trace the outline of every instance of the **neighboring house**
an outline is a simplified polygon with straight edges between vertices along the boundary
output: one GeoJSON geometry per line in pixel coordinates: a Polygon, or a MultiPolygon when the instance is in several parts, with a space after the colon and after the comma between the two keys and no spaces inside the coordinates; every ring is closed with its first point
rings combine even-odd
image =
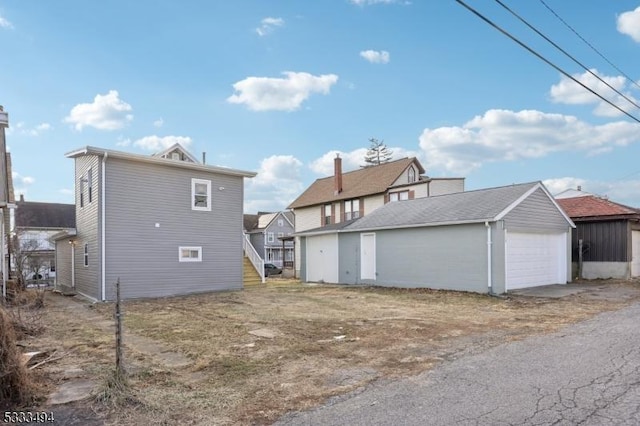
{"type": "MultiPolygon", "coordinates": [[[[318,227],[333,225],[357,218],[365,216],[387,203],[459,192],[464,191],[464,178],[431,178],[423,175],[425,170],[416,158],[404,158],[375,166],[362,168],[351,172],[342,173],[342,159],[338,156],[334,160],[334,176],[318,179],[294,201],[288,206],[295,214],[295,231],[300,232],[318,227]]],[[[299,270],[300,252],[296,247],[296,269],[299,270]]]]}
{"type": "Polygon", "coordinates": [[[265,262],[272,263],[281,268],[287,267],[291,267],[294,259],[294,247],[293,240],[284,238],[291,236],[294,231],[294,220],[292,212],[278,212],[276,213],[260,213],[257,215],[245,215],[245,231],[249,238],[251,243],[257,252],[265,262]]]}
{"type": "Polygon", "coordinates": [[[570,279],[571,266],[570,259],[572,223],[541,182],[535,182],[438,196],[386,204],[362,218],[297,233],[301,240],[302,264],[301,277],[304,281],[349,284],[364,284],[397,287],[445,289],[500,294],[514,289],[553,284],[566,284],[570,279]]]}
{"type": "Polygon", "coordinates": [[[556,197],[558,203],[576,224],[576,229],[573,234],[572,243],[572,253],[575,275],[586,279],[609,278],[627,278],[640,276],[640,210],[586,193],[581,194],[571,193],[574,197],[562,198],[562,194],[556,197]],[[580,241],[582,239],[582,265],[581,270],[579,265],[580,241]]]}
{"type": "Polygon", "coordinates": [[[0,279],[1,291],[0,296],[3,301],[6,297],[6,282],[9,277],[10,269],[10,255],[7,251],[10,231],[10,223],[12,212],[15,207],[14,202],[14,193],[12,177],[11,158],[10,154],[6,149],[6,141],[5,128],[9,128],[8,114],[0,105],[0,262],[0,279]]]}
{"type": "Polygon", "coordinates": [[[87,146],[65,155],[75,160],[76,230],[58,234],[56,239],[57,261],[57,285],[62,290],[71,290],[93,299],[102,301],[115,299],[115,282],[120,280],[122,298],[157,297],[218,290],[241,289],[243,285],[243,235],[242,231],[244,178],[253,177],[256,173],[202,164],[178,144],[168,151],[152,156],[141,155],[87,146]]]}
{"type": "MultiPolygon", "coordinates": [[[[24,264],[20,268],[25,277],[34,277],[38,274],[45,278],[55,278],[55,243],[51,237],[63,231],[69,231],[75,228],[75,205],[67,204],[36,202],[25,201],[24,196],[20,194],[20,199],[16,204],[13,235],[14,240],[13,249],[20,250],[18,254],[24,264]]],[[[14,261],[16,258],[16,253],[14,253],[14,261]]]]}

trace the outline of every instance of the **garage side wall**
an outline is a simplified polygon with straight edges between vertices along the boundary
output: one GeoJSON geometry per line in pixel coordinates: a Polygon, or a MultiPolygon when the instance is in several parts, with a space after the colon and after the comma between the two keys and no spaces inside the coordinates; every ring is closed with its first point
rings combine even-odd
{"type": "Polygon", "coordinates": [[[376,231],[376,264],[377,280],[362,281],[366,284],[395,287],[444,289],[468,291],[484,293],[488,293],[487,274],[487,258],[486,229],[484,224],[463,225],[376,231]]]}

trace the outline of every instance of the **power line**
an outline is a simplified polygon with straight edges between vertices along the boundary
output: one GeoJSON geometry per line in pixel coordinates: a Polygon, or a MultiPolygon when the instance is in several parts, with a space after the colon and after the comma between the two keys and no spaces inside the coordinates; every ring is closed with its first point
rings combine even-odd
{"type": "Polygon", "coordinates": [[[595,73],[569,53],[558,45],[523,18],[507,6],[500,0],[493,0],[509,12],[536,33],[572,60],[586,71],[603,83],[608,87],[637,108],[640,109],[640,106],[636,102],[625,95],[612,86],[595,73]]]}
{"type": "Polygon", "coordinates": [[[588,46],[610,65],[620,73],[631,83],[640,89],[640,85],[636,82],[613,63],[606,57],[596,48],[589,42],[584,38],[569,24],[561,17],[543,0],[539,0],[550,12],[568,28],[579,38],[588,46]]]}
{"type": "Polygon", "coordinates": [[[584,84],[546,58],[493,22],[476,10],[461,0],[454,0],[458,3],[503,34],[511,39],[525,49],[555,69],[559,72],[596,96],[616,109],[636,122],[640,123],[640,119],[629,113],[584,84]]]}

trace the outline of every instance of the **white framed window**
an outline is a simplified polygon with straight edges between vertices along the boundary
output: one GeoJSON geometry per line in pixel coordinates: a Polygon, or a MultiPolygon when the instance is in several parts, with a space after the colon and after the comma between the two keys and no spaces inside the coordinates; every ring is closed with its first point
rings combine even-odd
{"type": "Polygon", "coordinates": [[[408,171],[408,182],[411,183],[415,182],[416,180],[416,172],[413,166],[411,166],[408,171]]]}
{"type": "Polygon", "coordinates": [[[89,259],[88,248],[88,244],[85,243],[84,246],[84,251],[83,255],[84,259],[84,266],[87,267],[89,266],[89,259]]]}
{"type": "Polygon", "coordinates": [[[284,237],[284,233],[282,232],[278,232],[277,236],[279,237],[277,238],[281,238],[284,237]]]}
{"type": "Polygon", "coordinates": [[[330,204],[325,204],[323,208],[323,225],[329,225],[331,224],[332,214],[332,205],[330,204]]]}
{"type": "Polygon", "coordinates": [[[279,227],[283,227],[284,226],[284,222],[283,219],[278,219],[278,223],[277,221],[279,227]]]}
{"type": "Polygon", "coordinates": [[[211,181],[207,180],[192,178],[192,187],[191,206],[192,210],[203,211],[211,211],[211,181]]]}
{"type": "Polygon", "coordinates": [[[268,232],[267,235],[267,242],[269,243],[273,243],[275,241],[274,237],[274,233],[272,232],[268,232]]]}
{"type": "Polygon", "coordinates": [[[346,200],[345,203],[345,221],[357,218],[360,216],[359,201],[359,199],[354,199],[350,200],[346,200]]]}
{"type": "Polygon", "coordinates": [[[389,194],[389,201],[391,202],[407,200],[409,199],[409,191],[407,190],[408,191],[393,192],[389,194]]]}
{"type": "Polygon", "coordinates": [[[171,159],[174,160],[181,160],[181,157],[179,152],[172,152],[171,155],[171,159]]]}
{"type": "Polygon", "coordinates": [[[196,246],[180,246],[178,251],[179,253],[179,262],[202,262],[202,247],[196,246]]]}
{"type": "Polygon", "coordinates": [[[81,176],[80,178],[79,185],[80,189],[79,190],[79,199],[80,197],[79,203],[81,208],[84,207],[84,195],[85,181],[84,177],[81,176]]]}
{"type": "Polygon", "coordinates": [[[92,184],[93,180],[92,177],[93,175],[92,170],[90,167],[87,172],[87,177],[88,197],[88,203],[91,203],[92,201],[92,184]]]}

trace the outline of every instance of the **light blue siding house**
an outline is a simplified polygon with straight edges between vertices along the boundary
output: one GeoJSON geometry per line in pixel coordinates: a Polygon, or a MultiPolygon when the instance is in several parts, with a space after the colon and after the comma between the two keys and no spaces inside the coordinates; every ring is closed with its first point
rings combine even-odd
{"type": "Polygon", "coordinates": [[[362,218],[347,223],[296,233],[301,239],[302,280],[313,282],[374,285],[411,288],[420,287],[501,294],[514,289],[551,284],[565,284],[570,280],[571,266],[571,231],[575,226],[558,205],[541,182],[516,185],[450,194],[386,204],[362,218]]]}
{"type": "Polygon", "coordinates": [[[243,284],[243,235],[242,231],[244,178],[253,177],[256,173],[202,164],[178,144],[153,157],[87,146],[65,155],[75,160],[76,230],[57,235],[56,245],[58,264],[57,285],[63,290],[73,291],[98,301],[113,300],[115,296],[115,281],[120,279],[122,298],[157,297],[220,290],[241,289],[243,284]]]}

